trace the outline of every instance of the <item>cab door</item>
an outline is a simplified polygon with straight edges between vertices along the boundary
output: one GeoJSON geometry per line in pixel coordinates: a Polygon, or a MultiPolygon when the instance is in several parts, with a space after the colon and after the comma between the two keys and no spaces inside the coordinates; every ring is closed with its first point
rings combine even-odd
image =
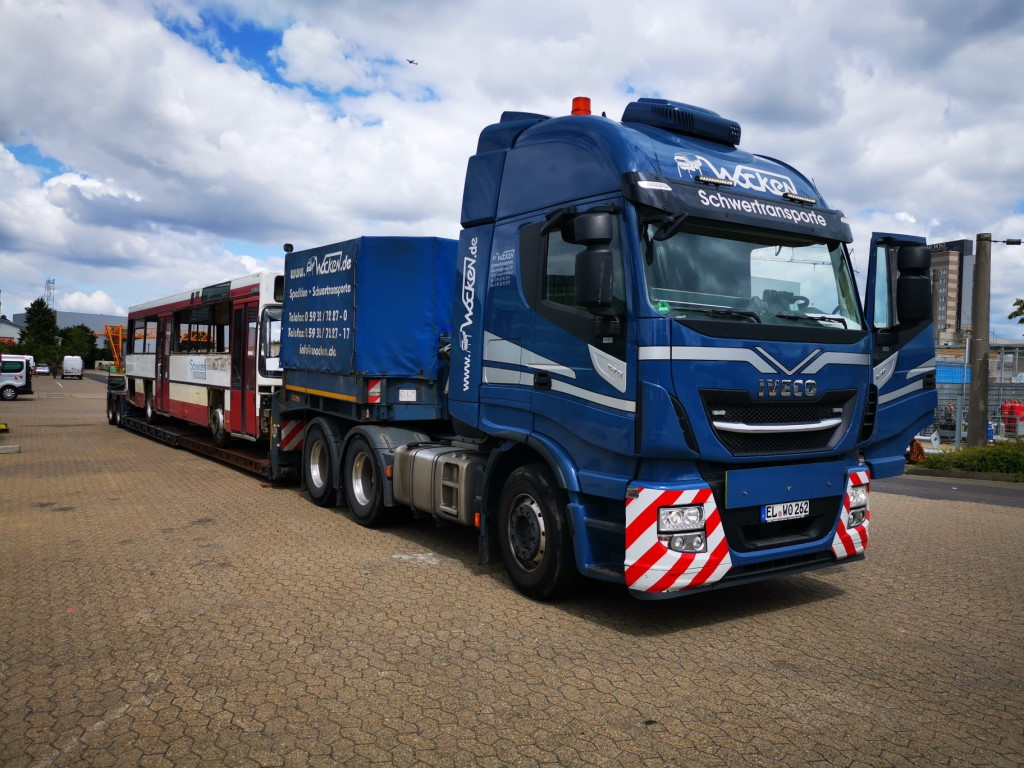
{"type": "Polygon", "coordinates": [[[872,393],[877,408],[873,433],[862,448],[874,478],[903,474],[905,454],[911,440],[919,431],[933,422],[937,399],[935,387],[935,350],[932,311],[930,263],[931,255],[923,237],[887,233],[873,233],[865,300],[866,317],[872,337],[874,374],[872,393]]]}
{"type": "Polygon", "coordinates": [[[528,363],[532,371],[532,407],[535,435],[554,443],[569,454],[577,467],[581,490],[606,497],[621,495],[628,480],[623,473],[635,454],[636,398],[636,344],[628,342],[632,328],[627,318],[623,255],[620,243],[618,218],[609,204],[565,216],[561,227],[556,216],[542,226],[522,230],[524,262],[533,261],[524,271],[524,287],[534,314],[535,330],[528,363]],[[607,221],[608,241],[602,248],[610,253],[602,264],[584,243],[590,239],[569,234],[587,219],[607,221]],[[593,278],[594,273],[607,271],[608,296],[596,308],[581,296],[580,283],[593,278]]]}

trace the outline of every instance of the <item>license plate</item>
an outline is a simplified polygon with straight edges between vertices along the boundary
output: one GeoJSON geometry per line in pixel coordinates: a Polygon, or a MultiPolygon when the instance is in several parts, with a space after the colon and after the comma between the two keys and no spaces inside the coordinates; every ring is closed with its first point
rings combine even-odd
{"type": "Polygon", "coordinates": [[[762,521],[767,522],[775,522],[805,517],[810,515],[809,500],[801,500],[766,505],[762,509],[762,521]]]}

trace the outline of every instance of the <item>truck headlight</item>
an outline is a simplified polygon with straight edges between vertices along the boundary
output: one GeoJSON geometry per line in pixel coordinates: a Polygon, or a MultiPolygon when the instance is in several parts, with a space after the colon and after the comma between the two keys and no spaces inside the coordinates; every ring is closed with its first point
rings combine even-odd
{"type": "Polygon", "coordinates": [[[867,516],[868,496],[868,485],[859,485],[857,486],[852,486],[849,492],[850,508],[848,518],[848,527],[855,527],[861,525],[865,522],[867,516]]]}
{"type": "Polygon", "coordinates": [[[660,541],[673,551],[684,553],[697,553],[706,551],[707,539],[705,524],[704,508],[700,505],[689,505],[691,506],[661,507],[658,511],[658,532],[660,541]]]}
{"type": "Polygon", "coordinates": [[[681,506],[679,507],[661,507],[658,511],[658,533],[669,533],[691,531],[704,531],[704,513],[703,506],[681,506]]]}

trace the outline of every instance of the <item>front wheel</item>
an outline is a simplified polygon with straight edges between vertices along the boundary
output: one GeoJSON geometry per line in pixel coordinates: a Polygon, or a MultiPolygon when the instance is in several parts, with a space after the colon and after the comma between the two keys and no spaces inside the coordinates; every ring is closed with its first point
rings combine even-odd
{"type": "Polygon", "coordinates": [[[379,527],[392,521],[394,510],[385,506],[384,502],[382,481],[375,455],[364,436],[356,435],[351,440],[345,454],[345,489],[347,504],[358,524],[368,527],[379,527]]]}
{"type": "Polygon", "coordinates": [[[331,506],[335,497],[334,469],[335,465],[332,447],[321,424],[314,423],[308,428],[304,443],[303,463],[304,481],[312,502],[320,507],[331,506]]]}
{"type": "Polygon", "coordinates": [[[109,425],[117,425],[117,399],[113,397],[108,396],[107,401],[107,417],[109,425]]]}
{"type": "Polygon", "coordinates": [[[532,464],[517,469],[511,473],[501,492],[498,514],[498,536],[502,557],[511,580],[518,590],[529,597],[544,600],[565,595],[578,585],[581,578],[576,567],[571,533],[563,511],[567,508],[567,496],[557,485],[549,470],[541,464],[532,464]]]}

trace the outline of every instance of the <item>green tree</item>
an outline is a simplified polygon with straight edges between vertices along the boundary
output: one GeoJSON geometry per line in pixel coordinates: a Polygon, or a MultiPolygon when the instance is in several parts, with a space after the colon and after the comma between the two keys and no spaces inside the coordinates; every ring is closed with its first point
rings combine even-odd
{"type": "Polygon", "coordinates": [[[1016,299],[1014,302],[1015,309],[1008,315],[1008,319],[1012,319],[1017,318],[1019,324],[1024,324],[1024,299],[1016,299]]]}
{"type": "Polygon", "coordinates": [[[60,329],[59,334],[61,341],[61,355],[80,355],[87,367],[92,367],[98,354],[95,336],[90,328],[83,324],[60,329]]]}
{"type": "Polygon", "coordinates": [[[16,351],[21,354],[33,355],[37,363],[44,362],[50,364],[57,362],[59,339],[59,333],[56,320],[56,313],[46,303],[41,296],[26,307],[25,326],[20,333],[16,351]]]}

